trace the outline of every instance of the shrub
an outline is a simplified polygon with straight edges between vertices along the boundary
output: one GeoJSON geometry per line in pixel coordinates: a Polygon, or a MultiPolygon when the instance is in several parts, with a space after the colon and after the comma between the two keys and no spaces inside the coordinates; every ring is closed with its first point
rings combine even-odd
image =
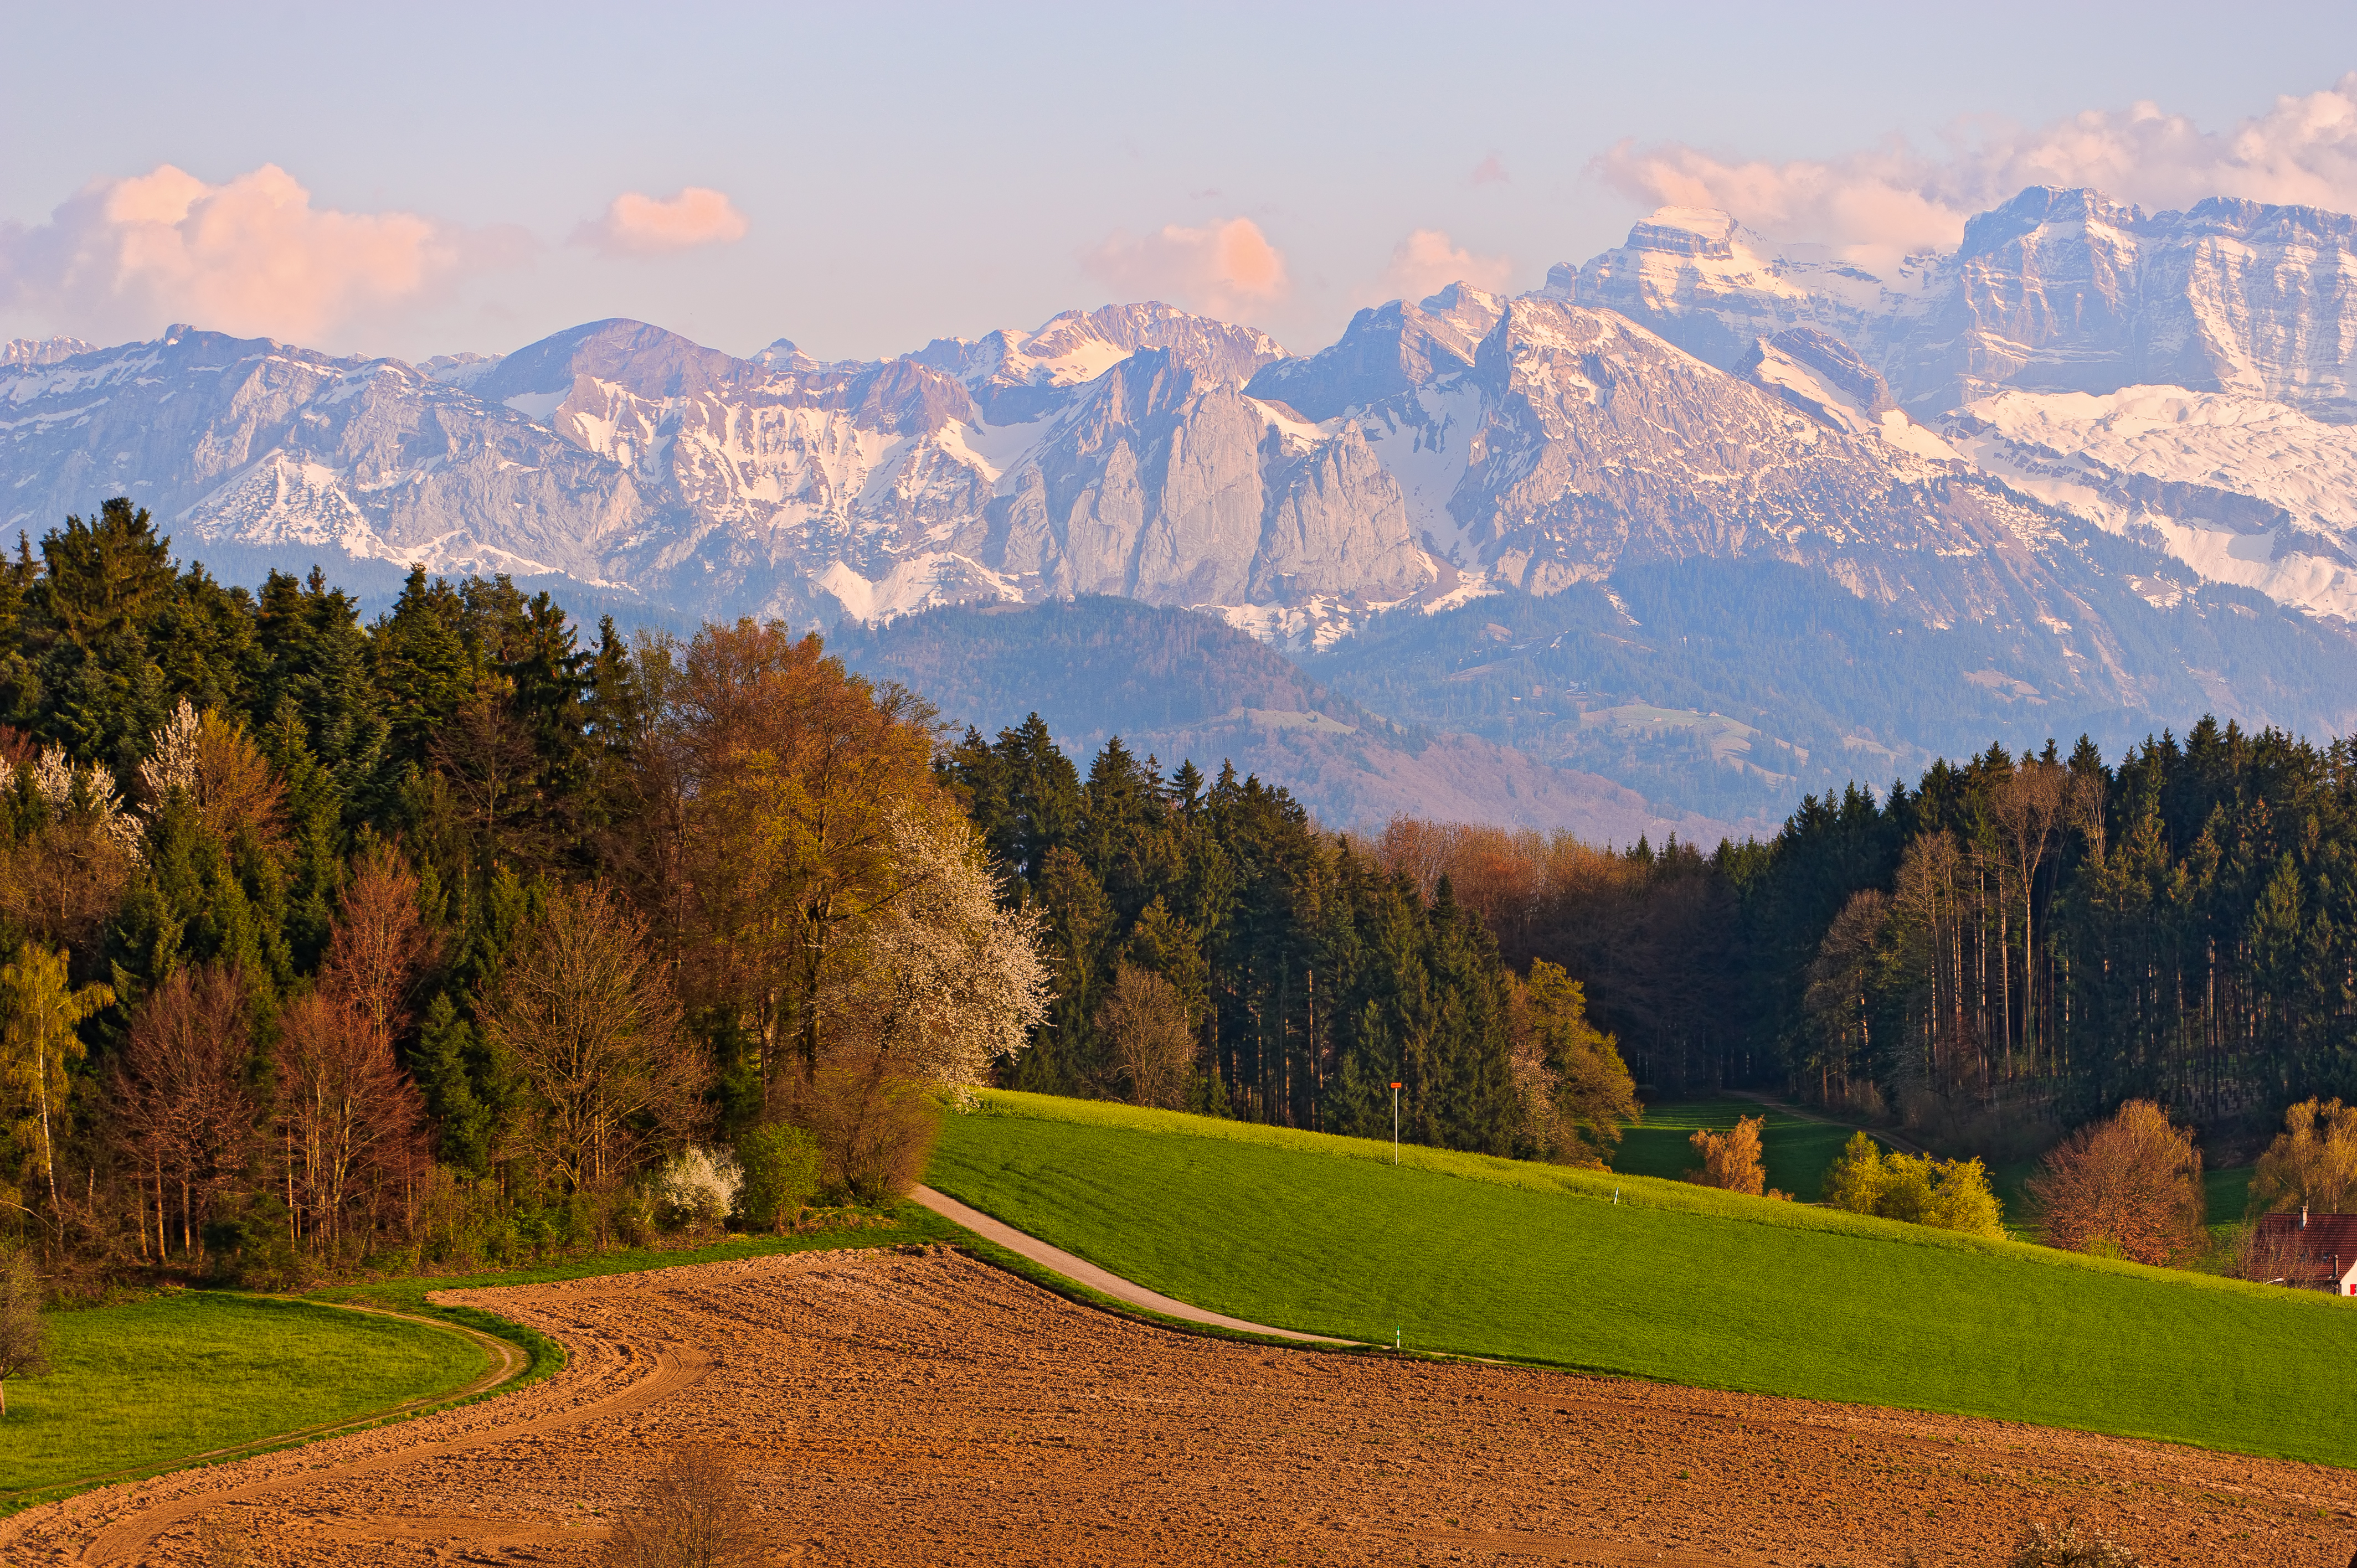
{"type": "Polygon", "coordinates": [[[1999,1208],[1981,1160],[1944,1160],[1886,1150],[1870,1135],[1858,1132],[1825,1172],[1823,1197],[1828,1207],[1970,1234],[2002,1236],[1999,1208]]]}
{"type": "Polygon", "coordinates": [[[2131,1101],[2109,1120],[2081,1128],[2048,1155],[2042,1169],[2027,1186],[2042,1210],[2048,1241],[2073,1251],[2112,1248],[2122,1257],[2150,1264],[2168,1264],[2195,1255],[2206,1245],[2206,1204],[2200,1157],[2188,1133],[2173,1127],[2160,1107],[2147,1101],[2131,1101]]]}
{"type": "Polygon", "coordinates": [[[766,1560],[766,1545],[735,1468],[724,1455],[705,1447],[688,1447],[674,1451],[641,1488],[635,1501],[620,1513],[604,1548],[602,1562],[608,1568],[747,1568],[766,1560]]]}
{"type": "Polygon", "coordinates": [[[737,1197],[737,1215],[748,1229],[784,1230],[789,1220],[818,1193],[822,1186],[821,1157],[817,1142],[802,1128],[781,1123],[752,1129],[738,1139],[737,1155],[744,1179],[737,1197]]]}
{"type": "Polygon", "coordinates": [[[1766,1189],[1760,1139],[1765,1116],[1740,1116],[1735,1128],[1724,1133],[1700,1128],[1692,1135],[1691,1144],[1704,1159],[1703,1167],[1685,1171],[1684,1179],[1693,1183],[1750,1195],[1783,1198],[1789,1195],[1766,1189]]]}
{"type": "Polygon", "coordinates": [[[660,1216],[671,1225],[687,1227],[717,1225],[733,1210],[743,1181],[743,1173],[735,1156],[691,1145],[662,1165],[655,1180],[654,1192],[660,1216]]]}
{"type": "Polygon", "coordinates": [[[793,1101],[795,1121],[809,1131],[820,1152],[822,1178],[826,1188],[864,1203],[877,1203],[904,1196],[923,1170],[940,1127],[942,1109],[928,1084],[894,1075],[883,1058],[823,1061],[809,1080],[798,1087],[793,1101]]]}
{"type": "Polygon", "coordinates": [[[39,1290],[30,1260],[22,1250],[0,1253],[0,1417],[5,1414],[5,1380],[10,1378],[44,1375],[49,1371],[47,1328],[39,1312],[39,1290]]]}

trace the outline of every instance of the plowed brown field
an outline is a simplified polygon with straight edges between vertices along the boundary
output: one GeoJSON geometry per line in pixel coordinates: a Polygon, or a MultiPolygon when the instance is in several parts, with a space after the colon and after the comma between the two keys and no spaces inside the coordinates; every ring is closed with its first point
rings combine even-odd
{"type": "MultiPolygon", "coordinates": [[[[884,1563],[1556,1563],[1658,1565],[1999,1563],[2025,1520],[2083,1519],[2160,1563],[2346,1564],[2357,1544],[2357,1473],[2018,1426],[1484,1366],[1418,1362],[1196,1339],[1081,1308],[959,1254],[813,1253],[455,1295],[557,1336],[573,1358],[550,1381],[463,1410],[289,1452],[87,1495],[0,1523],[0,1559],[9,1563],[203,1563],[200,1529],[239,1537],[257,1564],[594,1563],[605,1523],[666,1450],[687,1442],[726,1446],[753,1485],[780,1562],[884,1563]]],[[[2296,1397],[2336,1397],[2323,1380],[2296,1397]]]]}

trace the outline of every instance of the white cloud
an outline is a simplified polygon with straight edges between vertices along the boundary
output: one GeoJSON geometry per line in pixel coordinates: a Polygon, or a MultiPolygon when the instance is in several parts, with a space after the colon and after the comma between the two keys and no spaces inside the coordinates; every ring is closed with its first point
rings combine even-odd
{"type": "Polygon", "coordinates": [[[2357,211],[2357,71],[2320,92],[2278,98],[2271,110],[2214,133],[2147,101],[2123,110],[2087,111],[2033,128],[1975,122],[1953,128],[1940,155],[1922,153],[1899,138],[1830,160],[1729,162],[1677,142],[1643,147],[1623,141],[1592,166],[1613,188],[1647,204],[1718,208],[1777,240],[1822,242],[1870,266],[1918,249],[1954,246],[1967,217],[2003,202],[2027,186],[2090,187],[2150,210],[2184,208],[2212,195],[2357,211]]]}
{"type": "Polygon", "coordinates": [[[606,255],[640,257],[672,253],[709,245],[733,243],[747,234],[748,223],[725,193],[709,188],[687,187],[667,201],[628,191],[615,198],[600,219],[578,226],[572,238],[574,243],[591,245],[606,255]]]}
{"type": "Polygon", "coordinates": [[[1273,246],[1252,220],[1235,218],[1194,228],[1171,225],[1140,238],[1119,231],[1080,257],[1084,273],[1127,298],[1157,297],[1214,316],[1229,316],[1281,300],[1290,291],[1283,252],[1273,246]]]}
{"type": "Polygon", "coordinates": [[[144,336],[176,319],[238,335],[312,341],[357,318],[384,315],[440,298],[465,274],[513,261],[528,244],[510,232],[468,232],[410,212],[350,213],[312,207],[310,193],[282,168],[268,164],[218,186],[166,164],[144,176],[93,181],[58,208],[45,225],[0,224],[0,308],[28,310],[81,337],[144,336]]]}
{"type": "Polygon", "coordinates": [[[1494,183],[1507,183],[1512,180],[1499,154],[1492,152],[1484,157],[1471,172],[1468,183],[1475,187],[1494,183]]]}
{"type": "Polygon", "coordinates": [[[1503,292],[1511,282],[1513,265],[1510,256],[1479,254],[1454,245],[1448,234],[1437,229],[1415,230],[1394,248],[1389,264],[1365,302],[1371,303],[1395,298],[1420,299],[1458,280],[1488,292],[1503,292]]]}

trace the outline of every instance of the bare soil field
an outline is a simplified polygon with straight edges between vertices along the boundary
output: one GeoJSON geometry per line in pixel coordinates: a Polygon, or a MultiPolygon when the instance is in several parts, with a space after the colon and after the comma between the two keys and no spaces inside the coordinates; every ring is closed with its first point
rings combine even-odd
{"type": "Polygon", "coordinates": [[[572,1360],[554,1380],[467,1408],[291,1451],[88,1494],[0,1522],[0,1559],[12,1564],[201,1563],[242,1551],[254,1564],[594,1563],[608,1520],[671,1448],[691,1443],[726,1448],[753,1487],[780,1563],[1286,1563],[1872,1564],[2001,1563],[2024,1520],[2083,1520],[2159,1563],[2346,1564],[2357,1545],[2357,1473],[2019,1426],[1477,1365],[1435,1363],[1193,1338],[1077,1306],[963,1255],[816,1252],[453,1295],[558,1337],[572,1360]]]}

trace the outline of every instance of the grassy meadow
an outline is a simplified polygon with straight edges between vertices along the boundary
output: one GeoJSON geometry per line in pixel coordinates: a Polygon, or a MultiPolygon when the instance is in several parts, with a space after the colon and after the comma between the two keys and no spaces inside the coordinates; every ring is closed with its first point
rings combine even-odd
{"type": "Polygon", "coordinates": [[[9,1494],[38,1492],[104,1473],[157,1466],[187,1456],[355,1416],[465,1385],[490,1366],[485,1350],[462,1336],[424,1325],[279,1298],[212,1291],[185,1291],[129,1304],[50,1314],[52,1374],[39,1379],[7,1382],[7,1414],[0,1423],[0,1509],[15,1500],[9,1494]]]}
{"type": "Polygon", "coordinates": [[[2311,1372],[2357,1349],[2357,1306],[2330,1297],[2080,1257],[2015,1241],[1987,1240],[1625,1174],[1581,1171],[1411,1147],[1394,1169],[1390,1144],[1048,1097],[994,1092],[945,1125],[927,1178],[945,1192],[1129,1278],[1201,1306],[1284,1326],[1388,1344],[1398,1328],[1408,1348],[1477,1353],[1709,1386],[1988,1416],[2343,1464],[2357,1464],[2357,1432],[2330,1405],[2298,1394],[2311,1372]]]}

